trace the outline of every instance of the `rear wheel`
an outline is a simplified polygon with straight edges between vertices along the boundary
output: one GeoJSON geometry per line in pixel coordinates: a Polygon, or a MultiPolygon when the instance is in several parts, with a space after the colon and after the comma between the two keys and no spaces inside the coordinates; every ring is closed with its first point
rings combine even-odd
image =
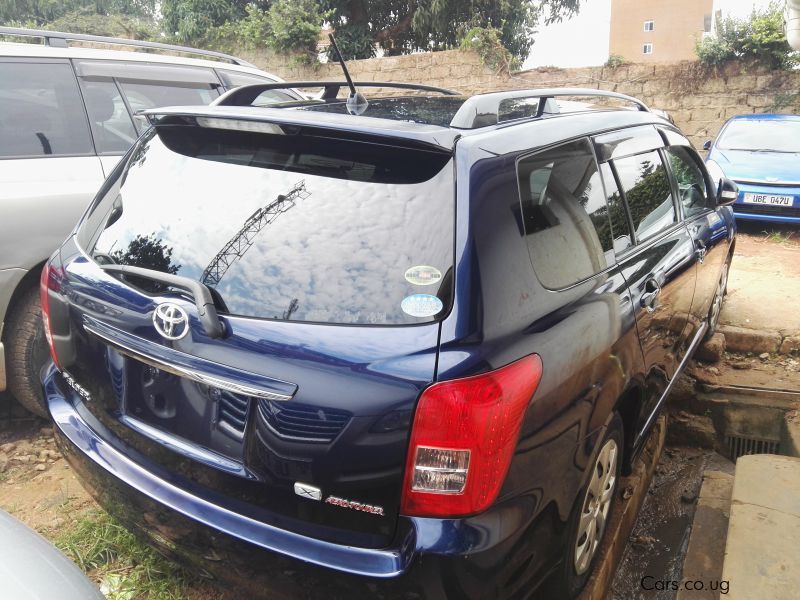
{"type": "Polygon", "coordinates": [[[611,516],[613,502],[621,472],[623,444],[623,429],[621,417],[615,414],[600,445],[600,449],[594,461],[592,471],[572,514],[568,526],[568,534],[560,581],[554,582],[558,597],[571,598],[577,595],[585,585],[590,576],[606,532],[607,524],[611,516]]]}
{"type": "Polygon", "coordinates": [[[727,285],[729,272],[731,261],[730,256],[723,266],[722,271],[711,307],[709,311],[708,321],[709,325],[705,339],[710,339],[716,331],[721,313],[722,307],[727,290],[727,285]]]}
{"type": "Polygon", "coordinates": [[[7,325],[7,371],[9,391],[27,410],[43,418],[49,419],[39,378],[41,370],[49,358],[49,352],[43,326],[38,287],[33,287],[22,295],[11,310],[7,325]]]}

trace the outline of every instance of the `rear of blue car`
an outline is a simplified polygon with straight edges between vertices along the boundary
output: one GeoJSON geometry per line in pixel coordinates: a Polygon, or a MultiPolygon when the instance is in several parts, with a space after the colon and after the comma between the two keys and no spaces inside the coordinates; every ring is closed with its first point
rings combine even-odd
{"type": "Polygon", "coordinates": [[[453,152],[417,142],[226,119],[170,117],[146,134],[111,176],[75,232],[50,261],[42,276],[42,303],[53,362],[44,376],[44,387],[62,449],[89,488],[108,509],[163,548],[245,586],[266,568],[265,555],[280,566],[270,575],[278,586],[286,556],[356,575],[387,578],[429,567],[418,562],[420,526],[433,541],[460,517],[482,513],[495,499],[511,459],[522,418],[542,370],[534,355],[484,375],[434,385],[441,322],[452,302],[455,212],[453,152]]]}

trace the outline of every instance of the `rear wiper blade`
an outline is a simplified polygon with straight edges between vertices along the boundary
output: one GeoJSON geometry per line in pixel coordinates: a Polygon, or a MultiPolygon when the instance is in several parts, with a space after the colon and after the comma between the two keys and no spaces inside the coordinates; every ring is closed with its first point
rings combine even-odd
{"type": "Polygon", "coordinates": [[[196,280],[190,278],[139,267],[124,265],[100,265],[101,269],[106,272],[138,277],[158,282],[189,292],[194,300],[200,321],[206,334],[212,338],[221,338],[225,332],[225,327],[218,315],[210,289],[205,285],[196,280]]]}

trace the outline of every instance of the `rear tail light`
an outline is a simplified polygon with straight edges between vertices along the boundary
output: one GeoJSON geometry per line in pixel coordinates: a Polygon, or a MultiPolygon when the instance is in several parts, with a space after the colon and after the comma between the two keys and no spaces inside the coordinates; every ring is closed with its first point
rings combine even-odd
{"type": "Polygon", "coordinates": [[[494,502],[505,479],[518,438],[523,416],[542,376],[542,364],[539,355],[531,355],[494,371],[473,377],[437,383],[425,390],[420,398],[412,427],[401,506],[402,513],[410,516],[455,517],[482,512],[494,502]]]}
{"type": "Polygon", "coordinates": [[[41,274],[40,283],[40,300],[45,334],[48,344],[51,356],[57,368],[61,371],[61,367],[55,350],[51,326],[49,298],[49,292],[51,289],[57,291],[59,286],[56,280],[54,271],[49,262],[44,267],[41,274]]]}

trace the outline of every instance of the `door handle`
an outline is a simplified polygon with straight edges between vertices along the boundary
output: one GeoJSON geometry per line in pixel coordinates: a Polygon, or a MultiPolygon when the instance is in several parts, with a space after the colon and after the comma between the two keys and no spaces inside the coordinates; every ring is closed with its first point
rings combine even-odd
{"type": "Polygon", "coordinates": [[[656,307],[656,301],[661,292],[661,288],[655,279],[649,279],[645,285],[645,293],[642,294],[640,301],[641,306],[649,312],[654,312],[656,307]]]}
{"type": "Polygon", "coordinates": [[[695,250],[694,254],[699,263],[703,264],[707,251],[707,249],[705,245],[702,241],[698,240],[695,244],[695,250]]]}

